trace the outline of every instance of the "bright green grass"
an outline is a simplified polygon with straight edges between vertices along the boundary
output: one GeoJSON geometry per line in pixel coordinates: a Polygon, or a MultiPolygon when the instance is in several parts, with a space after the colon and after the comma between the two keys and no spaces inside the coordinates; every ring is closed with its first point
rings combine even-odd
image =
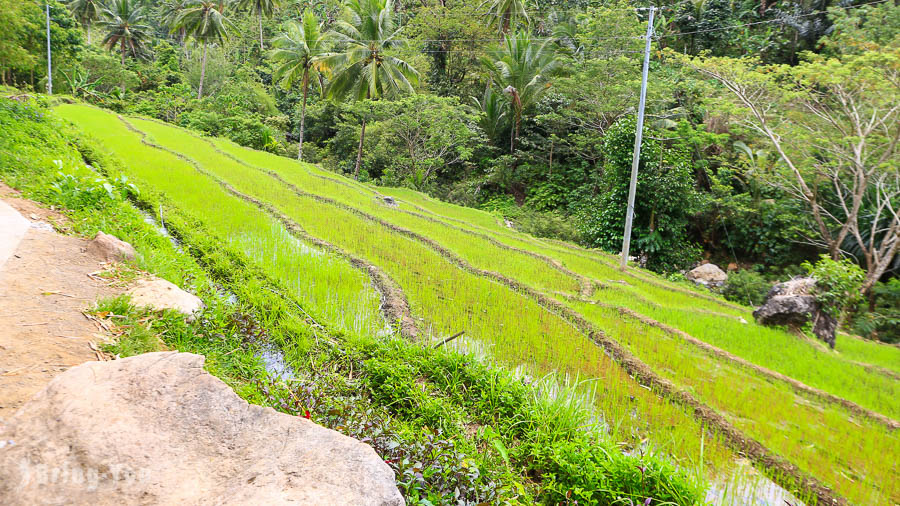
{"type": "MultiPolygon", "coordinates": [[[[686,468],[696,469],[700,466],[701,426],[688,414],[637,385],[596,346],[559,317],[540,308],[534,301],[499,284],[455,268],[431,249],[397,234],[374,222],[363,220],[350,212],[285,192],[285,188],[258,171],[226,165],[220,159],[218,164],[204,168],[213,172],[223,170],[230,184],[272,204],[297,221],[312,234],[368,259],[389,273],[405,290],[415,313],[432,332],[441,335],[464,328],[468,335],[490,344],[495,355],[512,364],[528,363],[538,372],[558,371],[580,377],[601,379],[595,394],[597,405],[613,436],[630,444],[636,444],[646,437],[655,451],[670,454],[686,468]]],[[[706,438],[703,461],[707,467],[724,470],[734,457],[716,438],[706,438]]],[[[136,136],[126,144],[116,140],[122,135],[107,135],[108,129],[101,129],[100,138],[112,137],[109,147],[125,153],[142,152],[146,146],[138,146],[136,136]]],[[[158,170],[171,162],[161,152],[140,157],[149,171],[158,170]]],[[[76,120],[80,117],[69,109],[62,109],[61,113],[76,120]]],[[[100,111],[84,108],[91,115],[109,115],[100,111]]],[[[221,207],[219,213],[233,213],[230,207],[221,207]]],[[[96,124],[85,120],[88,127],[96,124]]]]}
{"type": "Polygon", "coordinates": [[[836,345],[836,349],[847,359],[869,364],[900,373],[900,347],[871,341],[855,337],[838,336],[836,345]]]}
{"type": "MultiPolygon", "coordinates": [[[[900,405],[897,401],[900,385],[896,380],[869,370],[848,360],[863,361],[886,367],[899,367],[900,349],[847,339],[839,340],[838,350],[849,349],[855,351],[844,356],[829,355],[813,344],[802,341],[780,329],[756,325],[748,309],[737,309],[679,291],[669,290],[646,280],[652,275],[623,275],[609,259],[601,260],[601,256],[529,240],[525,235],[512,236],[507,233],[491,236],[509,245],[557,258],[571,269],[609,285],[598,298],[632,309],[670,325],[755,363],[793,377],[803,382],[891,416],[900,414],[900,405]]],[[[309,176],[312,166],[266,153],[243,148],[227,141],[215,140],[219,148],[251,164],[274,170],[305,191],[329,196],[435,239],[478,267],[493,270],[541,289],[553,289],[553,284],[540,280],[539,272],[557,273],[544,262],[524,262],[516,269],[511,262],[495,262],[495,247],[485,240],[453,229],[420,219],[417,225],[413,216],[395,212],[381,204],[358,183],[340,184],[309,176]],[[492,251],[486,258],[470,252],[492,251]]],[[[494,216],[477,210],[458,211],[457,215],[480,216],[479,222],[486,225],[494,216]]],[[[393,193],[398,198],[408,199],[419,194],[405,190],[393,193]]],[[[457,206],[429,201],[435,208],[456,210],[457,206]]],[[[173,133],[175,128],[161,126],[173,133]]]]}
{"type": "Polygon", "coordinates": [[[665,377],[687,388],[704,402],[724,414],[742,431],[823,481],[856,504],[881,504],[900,500],[900,482],[893,479],[896,463],[900,457],[900,437],[879,424],[863,419],[854,419],[846,410],[831,406],[822,407],[800,396],[780,382],[770,382],[753,372],[713,357],[656,328],[621,316],[615,309],[575,301],[571,306],[665,377]]]}
{"type": "MultiPolygon", "coordinates": [[[[692,336],[724,349],[757,364],[777,371],[886,415],[896,418],[900,417],[900,382],[881,374],[867,370],[862,366],[850,363],[840,356],[781,330],[756,324],[750,316],[745,324],[734,318],[699,313],[689,308],[651,305],[635,299],[625,292],[617,290],[603,290],[594,295],[596,299],[606,303],[628,307],[644,315],[671,325],[686,332],[692,336]]],[[[839,352],[846,346],[851,339],[840,339],[836,347],[839,352]]]]}
{"type": "Polygon", "coordinates": [[[197,173],[191,165],[169,154],[141,144],[138,134],[130,131],[111,113],[83,105],[61,105],[56,110],[59,115],[76,123],[83,131],[92,132],[127,164],[126,173],[140,185],[149,185],[166,195],[174,205],[202,219],[209,228],[255,261],[269,274],[285,282],[308,307],[314,308],[317,317],[346,332],[371,335],[383,330],[385,323],[379,309],[380,299],[366,276],[343,260],[323,253],[298,241],[273,219],[256,207],[228,194],[217,184],[197,173]]]}
{"type": "MultiPolygon", "coordinates": [[[[297,169],[296,163],[289,159],[278,157],[289,164],[288,168],[272,167],[287,181],[302,189],[315,188],[310,193],[328,197],[342,202],[355,204],[355,208],[434,240],[443,246],[454,251],[466,260],[485,269],[498,271],[543,289],[577,293],[579,286],[577,280],[557,270],[548,268],[545,262],[525,254],[502,249],[488,242],[476,240],[470,235],[422,218],[399,212],[371,197],[351,198],[361,196],[353,190],[341,185],[310,176],[308,172],[297,169]]],[[[141,130],[149,134],[161,145],[172,147],[218,174],[241,174],[240,180],[245,181],[252,178],[268,192],[264,200],[275,199],[283,201],[296,197],[290,190],[259,170],[252,169],[218,153],[211,145],[203,140],[188,143],[182,142],[187,132],[154,121],[131,119],[131,123],[141,130]]]]}
{"type": "MultiPolygon", "coordinates": [[[[416,313],[423,315],[434,331],[441,334],[472,327],[470,335],[492,346],[494,354],[508,362],[532,364],[537,371],[558,370],[586,377],[603,377],[605,390],[598,393],[598,404],[618,439],[652,432],[655,446],[678,457],[688,466],[695,465],[696,449],[696,426],[692,438],[672,430],[660,437],[658,425],[666,416],[652,401],[639,396],[638,420],[627,420],[624,396],[633,394],[633,384],[601,354],[582,361],[570,359],[571,355],[590,355],[598,349],[572,330],[560,332],[567,324],[532,329],[503,318],[504,311],[473,315],[471,307],[499,307],[535,318],[547,313],[528,299],[518,296],[534,306],[513,303],[505,288],[480,300],[474,295],[499,285],[466,273],[435,277],[441,270],[460,271],[430,249],[345,210],[296,195],[274,179],[218,154],[204,141],[185,143],[183,131],[148,121],[134,121],[159,142],[180,151],[241,190],[273,204],[316,235],[367,258],[385,269],[404,287],[416,313]],[[557,346],[535,342],[535,335],[563,335],[557,346]],[[398,257],[377,244],[364,244],[373,238],[407,254],[398,257]],[[454,311],[458,305],[469,309],[465,315],[454,311]]],[[[731,342],[716,342],[701,331],[693,332],[684,327],[705,323],[721,328],[723,323],[740,326],[727,333],[738,340],[748,326],[737,321],[750,313],[686,293],[661,288],[670,284],[645,273],[623,275],[609,256],[538,240],[503,229],[490,214],[474,210],[478,225],[465,226],[455,218],[443,218],[407,205],[418,217],[381,205],[371,189],[309,165],[238,147],[226,141],[214,140],[215,145],[250,164],[274,171],[304,191],[325,196],[435,240],[479,268],[493,270],[546,291],[577,291],[577,283],[540,259],[503,249],[476,235],[455,229],[461,228],[525,250],[559,259],[569,268],[611,286],[598,297],[638,311],[727,349],[731,342]],[[498,252],[511,257],[498,261],[498,252]]],[[[851,454],[871,455],[871,448],[884,447],[896,454],[896,439],[878,440],[879,428],[866,427],[859,436],[845,441],[832,436],[817,437],[814,447],[823,449],[816,452],[797,451],[797,443],[811,430],[832,434],[846,432],[846,414],[835,408],[813,408],[782,385],[775,386],[745,371],[721,372],[735,367],[721,364],[682,343],[671,344],[664,355],[648,355],[645,348],[633,349],[663,375],[702,394],[702,399],[731,416],[735,424],[771,448],[840,489],[843,494],[869,502],[873,480],[882,480],[883,469],[859,467],[838,444],[845,442],[851,454]],[[803,406],[785,429],[763,416],[753,417],[754,403],[768,396],[778,400],[775,411],[788,412],[790,404],[803,406]],[[736,387],[725,381],[714,381],[718,389],[704,389],[706,378],[732,375],[741,380],[736,387]],[[863,472],[853,482],[856,486],[836,484],[836,476],[854,476],[853,472],[863,472]],[[811,429],[809,423],[822,410],[823,429],[811,429]],[[758,393],[732,397],[731,391],[758,393]],[[830,465],[838,471],[823,474],[830,465]]],[[[846,366],[848,358],[891,367],[892,348],[854,340],[842,358],[835,359],[838,368],[846,366]]],[[[770,340],[796,339],[786,333],[749,324],[772,333],[770,340]]],[[[613,335],[629,347],[648,341],[613,335]]],[[[823,352],[802,342],[798,352],[823,352]]],[[[418,199],[436,209],[455,206],[418,199]]],[[[395,193],[398,198],[410,199],[416,192],[395,193]]],[[[759,363],[751,346],[734,354],[749,353],[759,363]]],[[[864,394],[874,386],[868,383],[857,389],[864,394]]],[[[611,320],[597,322],[608,331],[611,320]]],[[[778,370],[781,362],[764,366],[778,370]]],[[[887,498],[897,493],[887,486],[887,498]]],[[[796,377],[804,371],[785,373],[796,377]]],[[[655,329],[645,334],[662,333],[655,329]]]]}
{"type": "MultiPolygon", "coordinates": [[[[709,378],[726,378],[725,370],[735,374],[732,381],[713,381],[717,389],[700,397],[729,415],[737,426],[813,474],[821,477],[848,496],[868,503],[874,499],[873,484],[884,478],[889,469],[883,467],[861,466],[857,455],[871,455],[870,450],[881,447],[896,451],[896,441],[880,427],[867,422],[854,439],[839,436],[856,427],[839,408],[826,407],[823,415],[784,385],[773,385],[761,377],[715,361],[699,351],[679,343],[670,346],[666,354],[676,365],[648,360],[653,366],[678,383],[692,387],[708,385],[709,378]],[[812,447],[806,446],[809,428],[822,424],[821,435],[812,447]],[[757,415],[761,401],[787,421],[757,415]],[[856,471],[868,479],[846,480],[844,476],[853,476],[856,471]],[[743,391],[744,395],[734,396],[734,391],[743,391]],[[820,422],[811,424],[818,417],[820,422]]],[[[502,239],[496,234],[495,239],[538,253],[565,258],[568,265],[610,284],[613,289],[604,291],[604,298],[610,291],[619,297],[624,306],[639,308],[643,312],[678,327],[690,323],[712,323],[721,327],[722,321],[737,335],[749,325],[775,339],[784,339],[785,332],[752,324],[740,324],[739,317],[752,320],[748,312],[684,293],[684,289],[673,291],[647,281],[652,276],[623,276],[610,261],[602,261],[579,252],[534,244],[515,238],[502,239]],[[668,317],[666,311],[677,311],[689,316],[684,321],[668,317]],[[708,312],[697,318],[697,310],[708,312]],[[651,313],[647,308],[660,309],[651,313]],[[643,300],[636,302],[639,293],[643,300]],[[624,279],[626,284],[615,283],[624,279]]],[[[331,196],[342,193],[346,195],[341,201],[378,216],[377,201],[358,188],[331,182],[324,182],[328,187],[323,189],[321,177],[311,181],[295,162],[233,146],[227,151],[249,163],[275,170],[287,180],[308,191],[314,188],[331,196]]],[[[862,384],[844,391],[869,396],[878,406],[883,398],[876,385],[862,384]]],[[[797,351],[806,353],[807,365],[811,354],[822,354],[817,348],[802,342],[797,351]]],[[[788,374],[809,378],[815,376],[815,369],[810,373],[788,367],[788,374]]],[[[435,237],[454,228],[445,227],[432,232],[422,231],[423,235],[435,237]]],[[[444,244],[455,251],[458,246],[454,240],[444,244]]],[[[498,350],[502,356],[510,356],[509,350],[498,350]]],[[[850,367],[851,372],[860,372],[860,367],[850,367]]],[[[549,269],[545,262],[537,268],[549,269]]],[[[889,488],[887,498],[895,494],[889,488]]],[[[752,348],[736,353],[756,351],[752,348]]],[[[479,239],[470,235],[470,242],[479,239]]],[[[386,217],[396,224],[396,218],[386,217]]],[[[716,345],[723,344],[707,338],[716,345]]]]}

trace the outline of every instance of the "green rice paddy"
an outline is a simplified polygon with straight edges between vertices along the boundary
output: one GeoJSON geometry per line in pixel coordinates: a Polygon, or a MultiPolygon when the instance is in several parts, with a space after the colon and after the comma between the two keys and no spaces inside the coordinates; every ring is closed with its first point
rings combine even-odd
{"type": "Polygon", "coordinates": [[[440,337],[461,331],[501,363],[524,366],[531,374],[557,373],[582,380],[611,436],[628,448],[646,448],[665,454],[681,466],[712,478],[728,474],[738,456],[683,407],[639,384],[571,322],[528,294],[480,273],[491,271],[565,303],[660,375],[725,417],[735,427],[855,504],[900,503],[897,463],[900,459],[900,437],[885,427],[816,398],[807,398],[783,383],[707,353],[664,331],[621,316],[616,310],[584,300],[585,282],[598,286],[589,299],[633,310],[742,358],[895,419],[900,417],[900,380],[889,372],[900,372],[900,349],[841,336],[835,353],[785,331],[756,325],[749,311],[643,271],[620,272],[613,256],[561,243],[537,239],[509,229],[490,213],[444,203],[410,190],[367,186],[311,165],[240,147],[226,140],[200,138],[187,131],[150,120],[125,118],[85,105],[61,105],[55,111],[92,135],[124,162],[129,178],[166,196],[167,203],[199,219],[212,232],[228,241],[268,274],[290,288],[309,311],[336,328],[359,335],[386,332],[378,295],[367,274],[346,261],[303,242],[266,210],[229,192],[223,184],[272,207],[313,236],[379,267],[403,290],[423,337],[440,337]],[[397,206],[385,205],[382,195],[396,198],[397,206]]]}

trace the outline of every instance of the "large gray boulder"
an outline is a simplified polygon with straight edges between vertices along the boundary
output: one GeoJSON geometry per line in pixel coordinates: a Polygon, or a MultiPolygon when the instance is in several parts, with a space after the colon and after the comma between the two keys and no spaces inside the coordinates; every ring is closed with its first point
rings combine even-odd
{"type": "Polygon", "coordinates": [[[816,280],[808,277],[795,279],[774,285],[767,295],[763,305],[752,313],[757,322],[766,325],[785,325],[799,327],[811,321],[813,325],[813,333],[834,348],[837,323],[835,319],[825,312],[814,296],[816,280]]]}
{"type": "Polygon", "coordinates": [[[717,287],[724,284],[728,277],[726,273],[716,265],[711,263],[707,263],[699,266],[688,272],[685,276],[688,280],[693,281],[694,283],[703,285],[709,287],[717,287]]]}
{"type": "Polygon", "coordinates": [[[225,383],[203,371],[203,356],[163,351],[109,362],[88,362],[59,375],[0,428],[0,503],[8,506],[42,504],[89,504],[93,506],[129,504],[226,505],[268,504],[363,505],[403,505],[392,471],[371,447],[304,419],[249,404],[238,397],[225,383]]]}

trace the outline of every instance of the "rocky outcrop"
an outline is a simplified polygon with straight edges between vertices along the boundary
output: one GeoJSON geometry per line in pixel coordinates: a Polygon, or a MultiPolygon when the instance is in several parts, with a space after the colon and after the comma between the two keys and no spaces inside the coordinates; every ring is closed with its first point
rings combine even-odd
{"type": "Polygon", "coordinates": [[[834,348],[837,321],[826,312],[817,301],[815,295],[815,278],[800,278],[777,284],[769,291],[763,304],[753,314],[757,322],[766,325],[785,325],[799,327],[811,321],[813,325],[813,333],[834,348]]]}
{"type": "Polygon", "coordinates": [[[135,251],[132,245],[113,236],[100,231],[98,232],[93,240],[89,242],[86,249],[87,253],[92,255],[103,261],[128,261],[134,259],[135,255],[135,251]]]}
{"type": "Polygon", "coordinates": [[[203,309],[204,304],[198,297],[183,290],[167,280],[156,278],[139,280],[135,286],[129,289],[126,293],[130,296],[132,305],[139,307],[152,308],[158,310],[172,309],[187,315],[191,315],[203,309]]]}
{"type": "Polygon", "coordinates": [[[687,279],[695,283],[710,287],[715,287],[723,285],[728,278],[727,274],[714,264],[710,263],[706,263],[694,268],[685,275],[687,279]]]}
{"type": "Polygon", "coordinates": [[[291,416],[244,402],[224,383],[204,371],[202,355],[162,351],[109,362],[89,362],[73,368],[55,378],[0,429],[0,503],[8,506],[42,504],[89,504],[93,506],[126,504],[231,505],[262,504],[306,504],[403,505],[403,500],[395,484],[393,473],[371,447],[300,417],[291,416]]]}

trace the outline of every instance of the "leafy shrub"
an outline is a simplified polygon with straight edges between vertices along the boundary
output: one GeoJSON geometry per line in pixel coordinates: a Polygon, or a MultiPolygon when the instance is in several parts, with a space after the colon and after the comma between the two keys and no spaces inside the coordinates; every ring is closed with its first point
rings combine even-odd
{"type": "Polygon", "coordinates": [[[752,306],[757,306],[762,304],[772,285],[762,275],[752,270],[745,270],[747,269],[731,273],[721,290],[722,295],[728,300],[735,302],[752,306]]]}
{"type": "Polygon", "coordinates": [[[858,303],[861,299],[860,289],[865,278],[865,273],[858,265],[846,259],[836,261],[831,259],[826,255],[820,255],[820,259],[814,264],[805,261],[802,266],[806,269],[809,275],[816,279],[816,297],[823,309],[834,317],[839,318],[844,309],[858,303]]]}
{"type": "Polygon", "coordinates": [[[56,179],[49,185],[49,190],[56,194],[56,201],[65,207],[76,210],[92,207],[99,207],[106,201],[113,201],[122,200],[133,194],[138,194],[137,186],[128,182],[127,176],[123,175],[111,182],[101,177],[93,176],[84,176],[63,172],[63,163],[59,160],[53,160],[57,168],[56,179]]]}
{"type": "Polygon", "coordinates": [[[579,231],[570,219],[560,212],[556,211],[539,211],[526,206],[518,206],[512,196],[507,194],[491,196],[480,208],[493,212],[512,222],[517,230],[539,237],[550,238],[576,242],[580,239],[579,231]]]}
{"type": "MultiPolygon", "coordinates": [[[[648,128],[642,143],[632,237],[633,255],[647,257],[647,267],[658,272],[671,272],[690,264],[699,257],[700,248],[687,239],[688,218],[699,203],[699,199],[693,185],[689,156],[684,149],[674,148],[663,149],[659,141],[655,140],[648,128]]],[[[605,160],[601,194],[583,207],[578,219],[578,226],[584,243],[591,247],[598,247],[613,253],[621,251],[631,171],[636,124],[634,117],[629,116],[618,120],[607,132],[602,145],[602,151],[605,160]]]]}
{"type": "Polygon", "coordinates": [[[875,306],[873,311],[866,312],[867,307],[862,309],[854,322],[854,330],[861,335],[877,339],[884,342],[893,343],[900,342],[900,278],[895,278],[886,283],[878,283],[872,288],[875,295],[875,306]]]}

